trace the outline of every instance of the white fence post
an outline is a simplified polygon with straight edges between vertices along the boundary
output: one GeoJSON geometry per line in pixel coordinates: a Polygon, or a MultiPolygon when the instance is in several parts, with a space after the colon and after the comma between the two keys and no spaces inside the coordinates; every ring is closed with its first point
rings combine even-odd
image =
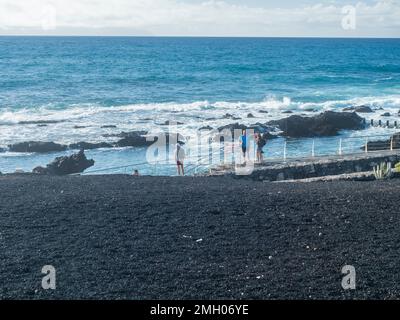
{"type": "Polygon", "coordinates": [[[312,147],[312,156],[314,159],[315,155],[315,141],[313,138],[312,147]]]}
{"type": "Polygon", "coordinates": [[[368,138],[366,138],[365,145],[365,153],[368,153],[368,138]]]}
{"type": "Polygon", "coordinates": [[[285,139],[284,146],[284,157],[283,155],[284,161],[286,161],[287,157],[287,143],[285,139]]]}
{"type": "Polygon", "coordinates": [[[390,146],[390,150],[393,151],[393,138],[392,136],[390,146]]]}
{"type": "Polygon", "coordinates": [[[339,155],[342,155],[343,151],[342,150],[342,137],[339,142],[339,155]]]}

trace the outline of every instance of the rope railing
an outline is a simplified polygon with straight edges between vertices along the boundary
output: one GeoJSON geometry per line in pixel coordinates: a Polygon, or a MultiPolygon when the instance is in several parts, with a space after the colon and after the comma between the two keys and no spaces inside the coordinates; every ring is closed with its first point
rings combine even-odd
{"type": "MultiPolygon", "coordinates": [[[[316,139],[307,140],[307,144],[305,139],[285,139],[282,145],[281,152],[272,153],[267,144],[264,150],[267,154],[264,158],[264,162],[285,162],[289,160],[330,157],[387,151],[395,150],[395,144],[390,134],[381,134],[368,136],[364,135],[333,139],[328,148],[325,141],[319,141],[316,139]],[[324,148],[320,148],[319,143],[324,143],[324,148]]],[[[226,164],[235,165],[236,158],[231,144],[229,147],[219,147],[218,150],[204,154],[200,154],[192,157],[190,156],[185,159],[185,171],[187,175],[194,175],[201,171],[206,171],[215,166],[226,164]],[[215,160],[217,158],[217,163],[212,163],[211,159],[215,160]]],[[[165,169],[169,166],[174,167],[175,165],[173,160],[169,158],[164,160],[154,161],[138,162],[125,165],[92,170],[82,173],[85,175],[96,174],[104,172],[125,170],[125,174],[128,174],[128,169],[140,169],[145,168],[145,171],[152,171],[152,175],[158,175],[160,169],[165,169]]],[[[254,154],[250,155],[255,158],[255,147],[253,147],[254,154]]]]}
{"type": "MultiPolygon", "coordinates": [[[[81,173],[71,174],[74,175],[87,175],[104,172],[110,171],[114,171],[131,168],[135,168],[136,169],[142,166],[154,166],[156,167],[162,165],[169,165],[173,166],[174,162],[170,159],[164,159],[164,160],[133,163],[122,166],[109,167],[105,168],[92,170],[81,173]]],[[[216,154],[222,150],[217,150],[219,151],[210,154],[199,157],[188,157],[184,159],[190,163],[186,167],[186,172],[192,171],[191,168],[194,170],[199,168],[201,166],[201,162],[207,160],[205,159],[209,157],[216,154]],[[195,162],[189,162],[192,160],[198,160],[195,162]]]]}

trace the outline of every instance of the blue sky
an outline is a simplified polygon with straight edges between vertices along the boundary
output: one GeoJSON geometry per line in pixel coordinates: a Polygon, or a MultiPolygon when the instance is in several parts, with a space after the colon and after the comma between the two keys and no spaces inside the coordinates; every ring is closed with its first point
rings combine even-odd
{"type": "Polygon", "coordinates": [[[247,36],[344,37],[400,37],[400,0],[297,0],[159,0],[0,0],[0,34],[97,35],[209,36],[247,36]]]}

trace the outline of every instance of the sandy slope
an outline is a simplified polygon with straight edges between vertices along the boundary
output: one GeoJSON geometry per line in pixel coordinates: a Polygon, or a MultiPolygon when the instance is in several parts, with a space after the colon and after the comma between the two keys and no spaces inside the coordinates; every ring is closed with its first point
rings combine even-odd
{"type": "Polygon", "coordinates": [[[400,298],[400,243],[399,180],[384,182],[346,182],[273,184],[224,178],[138,178],[121,176],[72,177],[2,176],[0,180],[0,298],[109,298],[113,299],[254,298],[400,298]],[[341,289],[341,267],[346,264],[355,265],[357,272],[357,291],[346,292],[341,289]],[[41,290],[41,267],[49,263],[57,268],[57,290],[50,292],[41,290]]]}

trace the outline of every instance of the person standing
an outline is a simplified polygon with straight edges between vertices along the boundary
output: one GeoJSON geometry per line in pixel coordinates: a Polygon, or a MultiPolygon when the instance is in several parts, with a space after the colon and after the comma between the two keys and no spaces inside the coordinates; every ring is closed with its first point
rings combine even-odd
{"type": "Polygon", "coordinates": [[[257,161],[258,163],[262,163],[263,161],[263,155],[264,153],[263,148],[266,144],[266,140],[265,139],[260,133],[256,133],[255,136],[255,140],[257,147],[257,161]]]}
{"type": "Polygon", "coordinates": [[[248,158],[249,151],[248,148],[248,141],[247,130],[245,129],[242,130],[242,134],[239,139],[239,140],[241,147],[242,153],[244,160],[245,162],[247,157],[248,158]]]}
{"type": "Polygon", "coordinates": [[[178,175],[180,175],[185,176],[184,165],[185,155],[186,157],[185,151],[182,145],[184,144],[180,141],[178,141],[178,142],[176,145],[175,155],[175,159],[177,166],[177,171],[178,175]]]}

